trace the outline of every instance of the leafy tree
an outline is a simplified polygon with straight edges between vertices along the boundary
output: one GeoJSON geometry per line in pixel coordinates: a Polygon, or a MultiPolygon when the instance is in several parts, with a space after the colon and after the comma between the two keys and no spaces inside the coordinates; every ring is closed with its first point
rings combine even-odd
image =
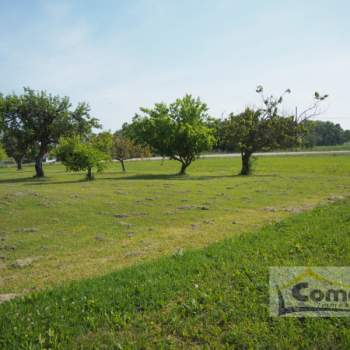
{"type": "Polygon", "coordinates": [[[9,129],[2,135],[2,141],[5,150],[8,156],[13,158],[15,161],[17,166],[17,170],[22,170],[22,163],[24,158],[30,159],[34,159],[34,151],[29,142],[25,137],[25,133],[22,133],[21,130],[15,129],[9,129]],[[23,136],[20,135],[23,134],[23,136]]]}
{"type": "Polygon", "coordinates": [[[155,104],[154,108],[150,109],[144,108],[140,108],[143,114],[135,116],[131,125],[126,126],[127,135],[131,137],[137,143],[147,145],[156,153],[162,156],[179,161],[181,165],[180,175],[185,174],[187,168],[203,151],[211,148],[214,142],[213,132],[206,123],[208,119],[207,108],[206,104],[201,102],[199,98],[195,99],[190,95],[186,95],[183,99],[178,99],[173,103],[169,105],[162,103],[155,104]]]}
{"type": "Polygon", "coordinates": [[[306,134],[304,140],[304,146],[308,147],[321,146],[340,145],[347,141],[346,135],[346,131],[344,131],[340,125],[329,121],[309,120],[304,121],[304,126],[306,130],[306,134]]]}
{"type": "Polygon", "coordinates": [[[131,139],[122,135],[116,132],[113,136],[113,141],[112,154],[113,158],[118,160],[120,162],[123,172],[127,171],[126,170],[124,161],[128,159],[134,158],[138,158],[149,157],[151,154],[149,147],[134,143],[131,139]]]}
{"type": "Polygon", "coordinates": [[[90,137],[90,141],[95,148],[106,154],[110,155],[111,158],[112,156],[113,140],[113,136],[111,132],[107,131],[104,131],[97,134],[95,134],[90,137]]]}
{"type": "Polygon", "coordinates": [[[22,161],[25,156],[29,156],[30,150],[32,150],[31,145],[31,135],[30,131],[25,129],[22,121],[20,117],[21,116],[22,104],[21,97],[14,95],[5,96],[1,96],[0,101],[0,111],[2,131],[1,134],[1,140],[6,152],[8,156],[13,158],[16,162],[18,171],[22,168],[22,161]]]}
{"type": "Polygon", "coordinates": [[[289,89],[281,96],[277,98],[273,96],[267,97],[264,96],[262,86],[258,86],[257,91],[261,96],[263,101],[263,107],[255,110],[248,107],[243,113],[237,115],[231,114],[225,124],[225,137],[228,142],[235,145],[240,150],[242,162],[241,175],[249,175],[251,171],[251,158],[254,153],[260,151],[267,151],[280,148],[287,148],[295,146],[301,142],[304,131],[302,120],[303,121],[315,113],[319,102],[325,99],[327,95],[321,96],[315,92],[315,102],[313,106],[301,113],[300,117],[294,116],[288,116],[286,117],[279,115],[279,107],[283,100],[284,95],[290,93],[289,89]]]}
{"type": "Polygon", "coordinates": [[[82,171],[86,170],[87,174],[86,176],[87,180],[93,180],[94,176],[92,172],[93,168],[97,168],[97,172],[101,172],[107,165],[110,159],[109,155],[96,148],[92,142],[87,141],[83,142],[80,136],[70,136],[72,137],[61,138],[59,144],[56,148],[54,152],[58,159],[62,161],[68,171],[82,171]]]}
{"type": "Polygon", "coordinates": [[[0,161],[6,159],[6,153],[2,145],[0,143],[0,161]]]}
{"type": "Polygon", "coordinates": [[[346,143],[350,142],[350,130],[345,130],[344,133],[343,137],[344,143],[346,143]]]}
{"type": "Polygon", "coordinates": [[[54,96],[43,91],[37,92],[29,88],[24,88],[24,94],[19,96],[14,94],[3,97],[0,110],[0,115],[2,116],[4,133],[15,125],[22,131],[29,148],[30,146],[35,152],[35,163],[36,177],[43,177],[44,173],[42,163],[44,157],[58,142],[61,137],[75,134],[86,135],[90,133],[93,127],[99,127],[97,120],[89,115],[90,109],[88,105],[84,103],[79,103],[73,111],[68,97],[64,97],[54,96]]]}

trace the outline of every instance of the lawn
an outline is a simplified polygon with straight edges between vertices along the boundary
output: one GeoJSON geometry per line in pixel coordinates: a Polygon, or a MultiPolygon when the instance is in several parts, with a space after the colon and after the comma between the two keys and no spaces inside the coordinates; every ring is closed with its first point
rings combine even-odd
{"type": "Polygon", "coordinates": [[[257,162],[255,175],[250,177],[235,176],[240,167],[239,159],[226,158],[198,160],[190,167],[188,176],[180,177],[173,175],[178,171],[179,163],[171,161],[136,161],[127,163],[128,172],[124,174],[120,172],[119,164],[115,164],[105,172],[97,175],[96,181],[86,182],[82,173],[67,173],[62,165],[46,165],[47,177],[42,180],[32,179],[33,167],[24,167],[24,171],[18,172],[13,168],[0,168],[0,294],[17,293],[27,293],[84,278],[99,276],[132,265],[195,248],[202,248],[220,240],[238,236],[324,203],[335,201],[350,194],[350,156],[345,156],[261,157],[257,162]]]}
{"type": "Polygon", "coordinates": [[[282,221],[221,242],[200,250],[190,250],[99,277],[76,282],[50,290],[34,293],[26,297],[0,305],[0,347],[7,350],[14,349],[168,349],[176,348],[193,349],[350,349],[350,318],[269,318],[268,266],[347,266],[350,262],[350,199],[322,206],[307,212],[295,215],[282,221]]]}

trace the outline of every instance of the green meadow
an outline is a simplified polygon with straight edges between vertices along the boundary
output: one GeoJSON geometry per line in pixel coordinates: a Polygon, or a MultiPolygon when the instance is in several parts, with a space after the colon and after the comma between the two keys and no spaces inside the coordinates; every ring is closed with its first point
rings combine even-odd
{"type": "Polygon", "coordinates": [[[40,290],[0,305],[0,348],[5,349],[305,349],[348,349],[350,345],[350,322],[348,318],[274,318],[269,316],[268,266],[345,266],[350,264],[350,200],[345,198],[349,193],[349,157],[260,158],[255,175],[248,178],[231,176],[238,166],[237,160],[227,159],[198,161],[192,168],[190,177],[181,178],[171,175],[177,167],[174,163],[141,162],[129,163],[129,174],[121,175],[115,167],[92,183],[80,182],[82,175],[65,174],[59,165],[48,168],[48,178],[39,182],[30,179],[31,169],[17,175],[17,181],[9,181],[15,172],[11,169],[2,169],[2,232],[5,244],[17,246],[12,252],[5,251],[7,264],[29,255],[41,256],[32,265],[21,269],[11,267],[2,269],[3,292],[40,290]],[[121,225],[115,214],[128,213],[122,220],[134,226],[121,225]],[[31,226],[38,231],[24,232],[17,229],[31,226]],[[66,218],[57,223],[55,217],[66,218]],[[132,230],[135,234],[129,237],[127,232],[132,230]]]}
{"type": "Polygon", "coordinates": [[[204,159],[196,161],[189,169],[189,175],[182,177],[174,175],[178,170],[179,164],[173,161],[127,161],[127,173],[123,174],[117,162],[103,173],[96,176],[96,180],[91,182],[84,181],[84,173],[67,173],[62,165],[46,165],[46,178],[40,180],[32,178],[33,170],[29,165],[19,172],[12,168],[0,168],[0,265],[0,294],[25,294],[41,289],[84,278],[99,276],[129,266],[190,249],[201,248],[221,240],[238,236],[322,204],[346,197],[350,191],[350,156],[302,156],[298,157],[262,157],[257,160],[255,174],[249,177],[234,176],[239,171],[240,161],[236,158],[204,159]]]}

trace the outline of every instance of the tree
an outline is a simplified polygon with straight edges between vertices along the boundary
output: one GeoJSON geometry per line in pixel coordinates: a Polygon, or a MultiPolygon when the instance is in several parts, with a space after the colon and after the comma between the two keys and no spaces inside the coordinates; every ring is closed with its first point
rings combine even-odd
{"type": "Polygon", "coordinates": [[[87,180],[93,180],[94,176],[92,172],[93,168],[97,168],[97,172],[101,172],[107,165],[110,158],[108,154],[101,151],[93,145],[92,141],[82,141],[81,136],[70,136],[72,137],[60,138],[59,144],[56,148],[54,152],[58,159],[62,161],[68,171],[88,171],[86,176],[87,180]]]}
{"type": "Polygon", "coordinates": [[[241,154],[242,164],[240,175],[249,175],[251,172],[251,158],[254,153],[258,151],[267,151],[280,148],[287,148],[292,147],[300,143],[304,132],[303,121],[314,115],[318,109],[320,101],[326,99],[328,95],[320,96],[316,91],[315,96],[315,102],[312,107],[308,108],[299,116],[288,116],[286,117],[279,115],[279,105],[282,103],[284,95],[290,93],[289,89],[281,96],[277,98],[273,96],[267,97],[264,96],[262,86],[258,86],[256,91],[261,95],[263,102],[263,107],[256,109],[247,108],[244,112],[238,115],[231,114],[225,124],[225,137],[228,142],[236,144],[241,154]]]}
{"type": "Polygon", "coordinates": [[[149,147],[140,145],[133,142],[130,138],[126,137],[116,132],[113,136],[113,141],[112,154],[113,158],[118,160],[120,162],[123,172],[127,171],[126,170],[124,162],[125,160],[133,158],[138,158],[149,157],[151,154],[149,147]]]}
{"type": "Polygon", "coordinates": [[[106,154],[110,155],[111,158],[112,156],[113,140],[113,136],[111,132],[107,131],[104,131],[97,134],[93,134],[89,139],[93,146],[97,149],[106,154]]]}
{"type": "Polygon", "coordinates": [[[181,163],[180,175],[185,174],[187,167],[205,150],[210,149],[214,142],[213,130],[206,125],[208,117],[207,110],[207,105],[201,102],[199,98],[195,99],[190,95],[186,95],[183,99],[178,99],[173,103],[169,105],[162,103],[155,104],[154,109],[141,108],[142,115],[136,114],[131,125],[125,127],[128,136],[132,138],[137,143],[147,145],[156,153],[164,157],[168,157],[181,163]]]}
{"type": "Polygon", "coordinates": [[[346,143],[350,142],[350,130],[345,130],[344,133],[343,137],[344,143],[346,143]]]}
{"type": "Polygon", "coordinates": [[[33,158],[33,151],[25,137],[25,135],[21,136],[22,132],[19,130],[14,129],[7,130],[2,137],[2,142],[7,155],[15,160],[17,166],[17,170],[22,170],[22,164],[24,157],[29,159],[33,158]]]}
{"type": "Polygon", "coordinates": [[[0,112],[2,129],[1,138],[4,148],[8,156],[14,158],[19,171],[22,167],[22,161],[25,156],[29,156],[31,148],[31,136],[30,131],[25,129],[22,121],[20,117],[21,115],[22,104],[21,97],[14,95],[9,95],[5,97],[1,96],[0,103],[0,112]]]}
{"type": "Polygon", "coordinates": [[[3,97],[0,110],[0,115],[2,116],[4,133],[14,125],[17,125],[23,133],[28,146],[35,150],[35,163],[36,177],[43,177],[44,173],[42,163],[44,157],[58,142],[61,137],[75,134],[86,135],[90,133],[93,127],[99,127],[97,120],[89,115],[90,109],[88,105],[84,103],[79,103],[73,111],[68,97],[64,97],[54,96],[43,91],[37,92],[29,88],[24,88],[24,93],[19,96],[14,94],[3,97]]]}
{"type": "Polygon", "coordinates": [[[5,158],[6,160],[6,153],[2,145],[0,143],[0,161],[4,160],[5,158]]]}
{"type": "Polygon", "coordinates": [[[310,120],[306,120],[304,124],[305,129],[306,133],[304,140],[304,144],[306,147],[323,146],[340,145],[346,142],[346,133],[339,124],[335,124],[329,121],[310,120]]]}

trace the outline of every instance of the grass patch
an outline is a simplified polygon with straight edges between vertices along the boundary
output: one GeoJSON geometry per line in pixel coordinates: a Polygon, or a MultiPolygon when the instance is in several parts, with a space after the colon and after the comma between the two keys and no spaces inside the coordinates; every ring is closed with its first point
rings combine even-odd
{"type": "Polygon", "coordinates": [[[97,176],[96,182],[85,182],[83,173],[67,173],[61,165],[46,165],[47,178],[32,179],[33,167],[25,167],[21,173],[12,168],[0,169],[0,264],[0,293],[26,293],[72,280],[101,275],[128,266],[172,254],[182,249],[200,248],[229,237],[233,237],[283,219],[293,214],[348,195],[350,191],[350,156],[302,156],[298,157],[267,157],[258,159],[256,175],[249,177],[233,176],[240,170],[240,160],[230,158],[197,160],[189,169],[190,175],[183,177],[174,175],[178,170],[178,163],[171,161],[149,161],[127,162],[127,174],[122,174],[118,164],[114,164],[107,172],[97,176]]]}
{"type": "Polygon", "coordinates": [[[311,319],[292,319],[270,318],[268,312],[268,266],[323,266],[345,266],[350,264],[350,200],[343,202],[317,208],[310,212],[306,212],[252,233],[223,241],[202,250],[181,252],[170,257],[132,267],[101,277],[73,283],[67,286],[33,294],[22,299],[0,305],[0,346],[5,349],[27,349],[44,348],[59,349],[74,348],[78,349],[169,348],[308,349],[345,349],[350,347],[350,320],[345,318],[311,319]]]}

